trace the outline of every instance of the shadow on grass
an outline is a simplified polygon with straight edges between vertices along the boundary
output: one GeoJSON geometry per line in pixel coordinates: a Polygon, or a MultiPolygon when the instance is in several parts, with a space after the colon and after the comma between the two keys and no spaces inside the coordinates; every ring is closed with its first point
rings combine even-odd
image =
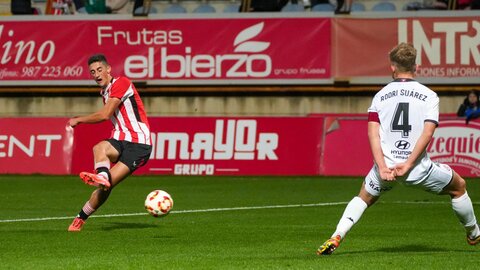
{"type": "Polygon", "coordinates": [[[453,251],[450,249],[433,246],[421,245],[409,244],[411,245],[395,246],[389,247],[385,247],[375,250],[378,252],[396,253],[407,252],[442,252],[453,251]]]}
{"type": "MultiPolygon", "coordinates": [[[[389,247],[385,247],[377,249],[365,250],[360,251],[344,252],[338,253],[338,255],[344,254],[345,255],[349,255],[359,253],[376,253],[380,252],[389,253],[447,253],[453,253],[451,252],[460,253],[469,253],[478,252],[475,250],[466,250],[461,248],[453,249],[451,247],[445,248],[434,246],[422,245],[418,245],[413,244],[409,245],[395,246],[389,247]]],[[[468,246],[465,244],[467,248],[468,246]]]]}
{"type": "Polygon", "coordinates": [[[157,226],[159,225],[140,223],[118,222],[109,222],[109,223],[103,226],[102,226],[101,230],[108,231],[118,230],[125,229],[143,229],[159,227],[157,226]]]}

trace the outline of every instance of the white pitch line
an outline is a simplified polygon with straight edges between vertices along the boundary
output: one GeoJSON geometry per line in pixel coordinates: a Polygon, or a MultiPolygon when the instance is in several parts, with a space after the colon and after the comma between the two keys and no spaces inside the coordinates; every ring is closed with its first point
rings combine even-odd
{"type": "MultiPolygon", "coordinates": [[[[285,205],[276,205],[258,206],[242,207],[220,208],[201,209],[185,210],[174,210],[169,213],[172,214],[179,214],[194,213],[213,212],[232,211],[247,210],[270,209],[289,208],[312,207],[322,206],[326,206],[343,205],[349,202],[331,202],[329,203],[299,204],[285,205]]],[[[38,221],[61,220],[70,219],[75,218],[72,216],[67,216],[63,217],[50,217],[38,218],[18,219],[14,219],[0,220],[0,223],[10,223],[19,222],[38,221]]],[[[438,201],[434,202],[428,201],[396,201],[392,202],[380,202],[376,204],[390,204],[388,203],[397,204],[448,204],[451,202],[445,201],[446,202],[438,201]]],[[[89,218],[98,218],[119,217],[134,216],[149,215],[145,212],[140,213],[111,214],[98,215],[94,215],[89,218]]],[[[476,205],[480,202],[471,202],[476,205]]]]}
{"type": "MultiPolygon", "coordinates": [[[[208,212],[235,211],[242,210],[270,209],[281,208],[315,207],[316,206],[328,206],[346,204],[349,202],[333,202],[331,203],[326,203],[304,204],[282,205],[275,205],[243,207],[219,208],[202,209],[186,210],[174,210],[169,213],[169,215],[174,214],[197,213],[208,212]]],[[[67,216],[63,217],[50,217],[38,218],[16,219],[0,220],[0,223],[10,223],[19,222],[38,221],[62,220],[75,218],[72,216],[67,216]]],[[[117,217],[134,216],[149,215],[145,212],[140,213],[136,213],[114,214],[94,215],[89,218],[98,218],[117,217]]]]}

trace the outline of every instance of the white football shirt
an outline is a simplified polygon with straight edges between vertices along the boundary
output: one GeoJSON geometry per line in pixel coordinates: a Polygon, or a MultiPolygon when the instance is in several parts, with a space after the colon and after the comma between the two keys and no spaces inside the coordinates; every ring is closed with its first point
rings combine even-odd
{"type": "MultiPolygon", "coordinates": [[[[439,114],[439,99],[436,93],[427,87],[414,80],[408,79],[397,79],[387,85],[376,94],[368,111],[371,116],[377,114],[380,125],[380,136],[381,146],[385,159],[386,165],[391,168],[396,164],[405,162],[412,152],[417,141],[422,133],[425,121],[435,122],[438,126],[439,114]]],[[[419,161],[426,161],[428,158],[424,151],[419,161]]]]}

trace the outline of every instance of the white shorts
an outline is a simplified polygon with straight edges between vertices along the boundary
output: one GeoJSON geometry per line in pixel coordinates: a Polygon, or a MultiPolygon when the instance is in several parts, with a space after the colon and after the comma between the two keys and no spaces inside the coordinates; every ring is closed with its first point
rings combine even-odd
{"type": "Polygon", "coordinates": [[[437,194],[441,192],[451,181],[453,177],[453,171],[448,165],[444,164],[434,163],[428,158],[424,158],[421,162],[414,167],[407,177],[399,178],[398,176],[396,181],[382,181],[376,165],[373,166],[373,167],[365,178],[365,187],[367,192],[373,196],[379,196],[384,192],[392,189],[396,182],[401,182],[408,186],[413,186],[418,187],[426,191],[437,194]]]}

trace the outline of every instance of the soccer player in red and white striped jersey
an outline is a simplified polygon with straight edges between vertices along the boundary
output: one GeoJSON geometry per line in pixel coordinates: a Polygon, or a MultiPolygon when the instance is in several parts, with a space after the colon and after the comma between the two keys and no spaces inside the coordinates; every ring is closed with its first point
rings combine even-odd
{"type": "Polygon", "coordinates": [[[98,54],[90,57],[88,61],[89,70],[92,77],[101,88],[104,106],[98,111],[94,113],[69,119],[68,125],[72,127],[85,123],[90,124],[99,123],[110,119],[113,124],[113,128],[110,139],[99,142],[93,147],[95,173],[84,172],[80,173],[80,178],[87,184],[97,187],[69,227],[68,231],[80,231],[87,218],[97,210],[107,199],[112,189],[134,171],[145,164],[148,160],[152,151],[150,135],[150,129],[143,103],[135,87],[127,77],[118,77],[114,78],[111,74],[111,68],[104,55],[98,54]],[[115,163],[114,167],[110,167],[111,163],[115,163]]]}
{"type": "Polygon", "coordinates": [[[114,98],[115,98],[123,102],[122,103],[110,118],[114,127],[112,131],[111,138],[122,141],[129,141],[135,143],[150,144],[150,138],[149,125],[142,101],[137,91],[132,83],[125,77],[119,77],[117,78],[112,78],[111,83],[107,85],[106,89],[102,89],[101,94],[103,97],[104,104],[107,104],[108,100],[114,98]]]}

